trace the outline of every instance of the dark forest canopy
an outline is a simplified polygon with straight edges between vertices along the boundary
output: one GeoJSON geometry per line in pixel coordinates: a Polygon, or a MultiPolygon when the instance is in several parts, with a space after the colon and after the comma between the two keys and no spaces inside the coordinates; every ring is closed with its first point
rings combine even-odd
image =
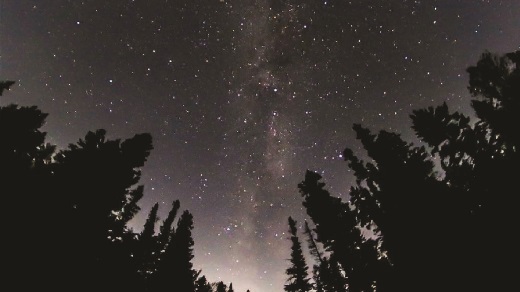
{"type": "MultiPolygon", "coordinates": [[[[400,134],[382,131],[376,134],[358,124],[353,127],[371,161],[363,161],[348,147],[342,154],[357,178],[348,198],[345,202],[327,191],[320,174],[308,171],[298,187],[303,199],[303,205],[314,227],[305,222],[304,232],[314,264],[310,276],[297,230],[297,222],[289,217],[291,248],[286,285],[279,290],[299,292],[308,291],[330,292],[395,291],[512,291],[514,266],[517,262],[515,243],[511,238],[519,220],[516,206],[520,137],[520,50],[500,56],[485,52],[475,66],[468,67],[471,103],[477,118],[473,120],[461,113],[451,111],[446,104],[414,111],[411,116],[414,130],[423,147],[403,141],[400,134]],[[366,237],[362,230],[370,230],[374,236],[366,237]]],[[[110,140],[103,129],[88,132],[84,138],[62,150],[46,142],[46,133],[41,131],[47,115],[34,107],[0,106],[0,191],[4,200],[4,270],[8,271],[6,285],[18,291],[41,290],[64,291],[133,291],[234,292],[232,283],[210,282],[193,265],[193,215],[187,210],[180,212],[180,201],[174,201],[166,219],[158,219],[158,203],[150,210],[142,231],[137,234],[126,225],[140,210],[138,203],[144,196],[144,186],[140,184],[141,170],[152,150],[152,137],[145,133],[122,140],[110,140]]],[[[0,96],[15,82],[0,82],[0,96]]]]}
{"type": "MultiPolygon", "coordinates": [[[[193,216],[186,209],[174,225],[180,206],[179,200],[175,200],[166,219],[160,223],[159,233],[155,232],[158,219],[158,203],[153,207],[141,233],[135,233],[126,225],[140,210],[138,203],[144,195],[144,186],[139,184],[141,170],[152,149],[152,137],[148,134],[138,134],[131,138],[123,140],[110,140],[106,138],[106,131],[102,129],[87,133],[84,138],[62,150],[57,151],[55,146],[45,142],[46,133],[40,131],[47,116],[35,106],[23,107],[11,104],[0,108],[0,189],[4,202],[3,222],[5,222],[3,268],[8,274],[6,286],[17,291],[45,290],[52,291],[179,291],[212,292],[214,287],[192,264],[194,243],[192,238],[193,216]]],[[[13,81],[0,82],[0,93],[9,89],[13,81]]]]}
{"type": "Polygon", "coordinates": [[[470,79],[468,89],[473,98],[471,104],[478,119],[472,120],[460,112],[451,112],[446,104],[414,111],[411,116],[417,138],[426,146],[420,147],[402,140],[399,134],[383,131],[376,134],[358,124],[353,127],[371,161],[362,161],[348,147],[342,154],[357,178],[347,202],[333,196],[326,190],[320,174],[308,170],[299,187],[307,213],[315,225],[314,231],[307,227],[310,249],[316,259],[314,275],[317,291],[399,291],[504,291],[513,289],[513,268],[517,262],[515,243],[510,238],[519,221],[516,200],[518,194],[520,129],[520,50],[500,56],[487,52],[483,54],[477,64],[467,69],[470,79]],[[323,261],[313,237],[313,231],[317,235],[316,239],[339,267],[341,274],[331,267],[321,269],[323,261]],[[339,277],[344,281],[341,288],[326,288],[323,283],[339,277]],[[362,228],[371,230],[376,236],[367,238],[361,232],[362,228]]]}

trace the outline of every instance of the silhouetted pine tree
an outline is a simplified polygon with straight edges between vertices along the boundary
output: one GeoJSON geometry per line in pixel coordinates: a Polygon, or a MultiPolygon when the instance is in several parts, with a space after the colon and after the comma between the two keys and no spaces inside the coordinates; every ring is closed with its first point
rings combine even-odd
{"type": "Polygon", "coordinates": [[[0,107],[0,134],[2,138],[0,145],[0,158],[2,162],[0,166],[0,171],[4,187],[13,185],[13,188],[5,190],[11,192],[24,190],[24,185],[18,185],[21,180],[17,178],[27,177],[33,171],[35,166],[50,163],[50,157],[54,151],[54,147],[46,148],[45,141],[46,133],[39,130],[43,125],[48,114],[42,113],[36,106],[28,107],[20,107],[16,105],[9,105],[4,107],[0,107]]]}
{"type": "MultiPolygon", "coordinates": [[[[360,226],[367,228],[375,227],[382,236],[381,249],[389,258],[392,268],[384,270],[378,280],[380,289],[412,291],[420,288],[425,283],[430,282],[441,267],[443,253],[437,253],[439,247],[449,242],[445,232],[449,222],[443,218],[439,218],[438,213],[443,206],[436,197],[445,191],[444,187],[438,183],[433,161],[424,147],[416,147],[403,141],[399,135],[383,131],[376,135],[359,125],[353,125],[357,135],[373,162],[364,162],[356,157],[349,148],[342,153],[357,177],[356,186],[351,189],[350,196],[360,226]],[[419,230],[427,230],[430,232],[416,232],[419,230]]],[[[432,287],[440,282],[431,283],[432,287]]]]}
{"type": "Polygon", "coordinates": [[[324,291],[335,292],[344,292],[348,291],[348,283],[347,279],[343,275],[343,271],[337,261],[333,255],[329,258],[324,258],[323,264],[324,265],[320,266],[321,274],[323,275],[322,279],[323,287],[324,291]]]}
{"type": "Polygon", "coordinates": [[[486,124],[499,141],[505,147],[504,151],[508,153],[513,152],[518,153],[518,148],[520,145],[520,133],[517,128],[520,123],[520,116],[517,114],[520,109],[520,70],[519,66],[520,62],[520,50],[500,56],[487,52],[482,55],[476,66],[472,66],[467,69],[470,76],[469,85],[468,89],[473,96],[478,98],[470,102],[481,123],[486,124]]]}
{"type": "Polygon", "coordinates": [[[157,202],[152,208],[149,213],[148,217],[140,234],[137,246],[137,249],[134,253],[134,258],[137,262],[138,267],[138,271],[142,277],[147,278],[155,272],[156,268],[157,260],[157,255],[154,253],[157,249],[157,239],[155,236],[155,226],[158,219],[158,211],[159,205],[157,202]]]}
{"type": "Polygon", "coordinates": [[[216,288],[216,292],[226,292],[226,285],[221,281],[217,283],[216,288]]]}
{"type": "Polygon", "coordinates": [[[307,221],[305,221],[305,227],[304,232],[307,236],[307,241],[309,248],[310,253],[314,258],[314,259],[317,263],[321,263],[323,261],[323,257],[322,253],[319,249],[314,237],[313,233],[307,221]]]}
{"type": "Polygon", "coordinates": [[[340,198],[331,196],[329,192],[324,189],[325,184],[320,181],[322,177],[317,173],[310,171],[306,172],[305,180],[298,185],[300,192],[304,199],[303,205],[306,209],[308,214],[316,225],[317,240],[322,243],[327,252],[333,253],[341,267],[345,272],[349,287],[349,291],[355,292],[364,291],[371,291],[373,284],[377,277],[376,271],[379,267],[377,245],[377,241],[364,238],[359,227],[355,212],[353,211],[348,203],[343,203],[340,198]]]}
{"type": "Polygon", "coordinates": [[[210,283],[207,280],[205,276],[201,276],[196,280],[195,285],[195,291],[198,292],[213,292],[213,290],[210,283]]]}
{"type": "Polygon", "coordinates": [[[156,223],[159,219],[157,214],[158,214],[159,203],[155,203],[151,210],[150,211],[147,219],[144,225],[144,227],[140,235],[140,240],[145,241],[152,241],[153,238],[155,234],[155,227],[156,223]]]}
{"type": "MultiPolygon", "coordinates": [[[[105,140],[105,130],[99,130],[95,132],[90,132],[76,144],[71,144],[68,149],[58,153],[55,158],[56,162],[53,166],[53,189],[56,199],[56,207],[61,217],[68,219],[57,223],[56,229],[64,231],[59,240],[62,265],[65,269],[62,276],[65,284],[69,284],[87,282],[84,289],[99,289],[96,283],[103,283],[103,289],[122,289],[125,284],[129,290],[138,286],[131,282],[137,278],[133,274],[129,250],[121,237],[113,235],[126,233],[121,229],[121,214],[129,215],[133,212],[124,213],[128,203],[132,203],[131,197],[139,194],[132,191],[140,176],[140,170],[152,148],[150,134],[140,134],[124,141],[116,140],[105,140]]],[[[131,208],[136,209],[134,204],[131,208]]]]}
{"type": "Polygon", "coordinates": [[[291,266],[286,270],[286,274],[289,276],[287,280],[288,283],[284,285],[284,290],[290,292],[304,292],[312,290],[312,285],[308,276],[308,267],[305,261],[302,250],[301,245],[297,236],[296,220],[295,222],[290,216],[288,219],[292,245],[291,246],[291,259],[290,257],[291,266]]]}
{"type": "Polygon", "coordinates": [[[180,203],[179,200],[175,200],[172,204],[172,207],[168,214],[167,218],[165,219],[160,227],[160,232],[158,237],[158,241],[160,245],[160,249],[162,249],[158,251],[161,252],[169,241],[171,237],[174,232],[173,223],[177,215],[177,213],[180,207],[180,203]]]}
{"type": "Polygon", "coordinates": [[[323,292],[323,284],[321,278],[321,272],[319,267],[323,265],[323,257],[322,253],[319,249],[315,240],[312,232],[307,221],[305,221],[305,228],[304,232],[307,236],[307,241],[309,249],[311,256],[313,256],[315,264],[313,266],[313,277],[315,288],[317,292],[323,292]]]}
{"type": "Polygon", "coordinates": [[[315,264],[313,267],[313,276],[316,292],[347,292],[347,280],[342,273],[338,263],[325,257],[319,249],[314,237],[313,233],[307,221],[305,223],[305,233],[306,235],[310,253],[314,258],[315,264]]]}
{"type": "Polygon", "coordinates": [[[228,290],[228,292],[234,292],[233,286],[231,282],[228,290]]]}
{"type": "Polygon", "coordinates": [[[190,292],[195,291],[195,282],[197,275],[193,268],[191,261],[193,258],[193,247],[194,243],[192,237],[191,231],[193,228],[193,216],[188,211],[184,211],[178,222],[175,234],[171,238],[165,252],[162,256],[158,266],[157,275],[154,280],[153,284],[156,290],[170,287],[177,291],[183,291],[190,292]]]}

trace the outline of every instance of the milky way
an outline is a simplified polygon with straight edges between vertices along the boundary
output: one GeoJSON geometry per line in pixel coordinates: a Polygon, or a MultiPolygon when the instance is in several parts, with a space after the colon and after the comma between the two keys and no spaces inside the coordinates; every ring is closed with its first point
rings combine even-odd
{"type": "Polygon", "coordinates": [[[16,86],[0,100],[1,104],[36,105],[50,114],[45,127],[49,141],[62,148],[84,136],[87,131],[104,127],[111,138],[125,138],[141,132],[152,133],[155,148],[143,171],[142,182],[145,186],[145,198],[141,201],[142,212],[132,223],[132,228],[139,231],[154,202],[160,202],[160,213],[164,219],[173,199],[180,199],[182,209],[189,209],[195,216],[195,266],[212,281],[233,282],[236,291],[282,291],[290,253],[286,217],[293,216],[301,224],[306,217],[297,188],[307,168],[321,172],[333,193],[338,196],[347,197],[351,176],[339,153],[347,146],[362,152],[351,128],[353,123],[360,123],[376,131],[382,129],[401,132],[406,140],[413,139],[409,117],[411,110],[446,102],[456,110],[469,111],[466,68],[474,64],[484,50],[502,53],[520,49],[520,2],[467,0],[391,1],[200,0],[70,1],[0,0],[0,79],[17,80],[16,86]]]}

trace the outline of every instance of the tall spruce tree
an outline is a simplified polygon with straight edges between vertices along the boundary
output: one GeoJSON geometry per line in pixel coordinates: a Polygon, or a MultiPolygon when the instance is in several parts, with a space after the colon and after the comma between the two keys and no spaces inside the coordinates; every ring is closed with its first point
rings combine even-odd
{"type": "Polygon", "coordinates": [[[304,231],[306,235],[310,253],[314,258],[315,265],[313,267],[313,278],[315,285],[316,292],[347,292],[347,280],[343,275],[337,261],[331,259],[329,260],[319,249],[316,241],[314,238],[313,232],[310,227],[307,221],[305,221],[305,229],[304,231]]]}
{"type": "Polygon", "coordinates": [[[165,219],[160,227],[160,232],[158,238],[158,243],[159,241],[160,248],[159,252],[160,252],[165,248],[171,237],[174,232],[173,223],[177,215],[178,211],[180,207],[180,203],[179,200],[175,200],[172,204],[172,208],[170,210],[166,219],[165,219]]]}
{"type": "Polygon", "coordinates": [[[323,255],[318,246],[315,239],[312,231],[307,221],[305,221],[305,226],[304,233],[307,237],[307,242],[310,253],[314,260],[314,263],[312,271],[313,276],[314,284],[316,292],[324,292],[324,284],[323,282],[324,274],[328,272],[327,270],[322,271],[324,266],[325,268],[325,263],[323,255]]]}
{"type": "Polygon", "coordinates": [[[343,154],[357,178],[356,186],[351,189],[351,204],[355,206],[356,216],[360,226],[368,228],[375,226],[377,231],[382,235],[381,249],[388,255],[392,268],[384,270],[376,280],[380,283],[379,289],[412,291],[419,289],[425,283],[432,281],[440,266],[442,253],[437,254],[438,247],[450,242],[445,232],[448,222],[437,216],[442,204],[435,198],[446,189],[437,180],[433,162],[424,147],[417,147],[403,141],[398,134],[382,131],[378,134],[372,134],[369,130],[358,125],[353,125],[357,135],[373,162],[364,162],[355,156],[348,147],[343,154]],[[430,232],[416,232],[420,230],[427,230],[430,232]]]}
{"type": "Polygon", "coordinates": [[[355,211],[351,209],[351,205],[347,203],[342,202],[340,198],[334,197],[325,189],[325,183],[321,182],[321,175],[315,172],[307,171],[305,176],[305,180],[298,184],[300,192],[304,200],[303,204],[308,214],[316,226],[315,231],[317,235],[317,240],[322,243],[326,251],[333,254],[345,272],[349,288],[351,292],[371,291],[378,274],[374,272],[380,268],[379,255],[377,248],[377,240],[365,238],[360,230],[355,211]]]}
{"type": "Polygon", "coordinates": [[[137,262],[138,267],[138,271],[142,277],[147,278],[155,272],[156,268],[157,260],[157,256],[155,252],[157,248],[157,239],[155,235],[155,227],[158,220],[158,213],[159,205],[160,204],[156,203],[149,212],[148,217],[145,223],[142,231],[139,237],[138,244],[136,245],[137,249],[134,253],[134,258],[137,262]]]}
{"type": "Polygon", "coordinates": [[[142,231],[140,235],[140,239],[144,241],[151,241],[155,234],[155,229],[156,223],[159,219],[158,216],[158,212],[159,204],[155,203],[150,211],[148,215],[148,217],[145,223],[142,231]]]}
{"type": "Polygon", "coordinates": [[[193,267],[191,260],[193,259],[193,242],[191,230],[193,229],[193,217],[190,212],[184,211],[178,222],[175,234],[171,238],[165,252],[161,258],[153,285],[157,289],[165,289],[169,287],[176,291],[182,291],[191,292],[195,291],[195,282],[197,274],[193,267]]]}
{"type": "Polygon", "coordinates": [[[288,276],[287,283],[284,287],[284,290],[290,292],[305,292],[309,291],[313,288],[308,275],[308,267],[306,263],[304,258],[302,249],[301,244],[297,235],[296,221],[290,217],[288,218],[291,244],[291,256],[290,260],[291,266],[287,268],[286,273],[288,276]]]}

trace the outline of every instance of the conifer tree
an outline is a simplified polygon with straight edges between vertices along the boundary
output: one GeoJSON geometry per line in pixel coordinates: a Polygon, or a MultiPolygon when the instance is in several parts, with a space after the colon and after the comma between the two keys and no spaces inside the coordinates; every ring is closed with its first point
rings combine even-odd
{"type": "Polygon", "coordinates": [[[308,276],[308,267],[305,260],[301,246],[301,244],[297,236],[297,232],[296,221],[289,217],[288,219],[289,225],[289,229],[291,236],[291,259],[290,257],[291,266],[286,270],[286,274],[289,276],[287,281],[288,283],[284,285],[284,290],[290,292],[304,292],[312,290],[312,285],[308,276]]]}
{"type": "MultiPolygon", "coordinates": [[[[11,222],[15,218],[15,224],[6,224],[3,231],[5,235],[4,246],[3,266],[11,272],[4,278],[9,281],[13,281],[19,290],[32,290],[29,286],[35,282],[46,283],[52,274],[45,264],[53,260],[50,255],[54,255],[54,244],[51,239],[56,230],[52,228],[42,228],[42,226],[56,226],[55,215],[55,207],[52,200],[53,196],[49,190],[50,165],[52,155],[54,155],[55,147],[45,143],[46,133],[40,130],[44,124],[47,114],[42,112],[35,106],[21,106],[12,104],[5,106],[0,106],[0,191],[4,208],[1,216],[2,222],[11,222]],[[32,226],[29,232],[20,226],[32,226]],[[27,277],[35,280],[30,282],[26,281],[27,277]],[[45,237],[47,240],[38,240],[45,237]]],[[[0,96],[13,85],[14,81],[0,81],[0,96]]]]}
{"type": "Polygon", "coordinates": [[[57,239],[61,264],[58,266],[67,267],[63,272],[63,285],[87,281],[87,286],[97,283],[104,283],[103,289],[122,289],[122,284],[135,287],[131,282],[137,278],[130,272],[132,267],[129,249],[121,236],[113,236],[117,234],[125,234],[125,230],[116,230],[122,228],[121,215],[130,216],[135,210],[135,196],[139,197],[139,192],[133,192],[140,177],[140,171],[152,148],[150,134],[140,134],[126,140],[106,140],[104,129],[94,132],[90,132],[76,144],[70,144],[68,149],[61,151],[56,155],[53,167],[53,188],[55,207],[59,216],[67,219],[57,223],[56,230],[66,230],[66,233],[57,234],[57,239]],[[127,203],[133,204],[126,212],[127,203]],[[98,280],[86,280],[87,277],[98,280]]]}
{"type": "Polygon", "coordinates": [[[314,258],[315,264],[313,267],[313,276],[316,292],[347,292],[347,279],[345,279],[337,262],[324,256],[322,252],[320,251],[316,242],[312,231],[307,221],[305,221],[305,228],[304,232],[307,236],[307,240],[310,253],[314,258]]]}
{"type": "Polygon", "coordinates": [[[195,291],[198,292],[213,292],[213,290],[210,284],[207,280],[205,276],[201,276],[196,280],[195,287],[195,291]]]}
{"type": "MultiPolygon", "coordinates": [[[[4,107],[0,107],[0,133],[2,140],[0,144],[0,157],[2,161],[0,168],[0,172],[5,183],[10,183],[12,179],[25,175],[31,170],[39,158],[47,157],[54,152],[54,147],[50,153],[46,152],[50,150],[45,149],[45,142],[46,133],[39,130],[44,125],[47,114],[40,111],[36,106],[26,107],[22,107],[12,104],[4,107]]],[[[18,189],[16,188],[10,191],[18,189]]]]}
{"type": "Polygon", "coordinates": [[[520,162],[518,151],[520,144],[519,115],[520,109],[520,50],[499,56],[486,51],[475,66],[469,67],[469,90],[474,99],[471,104],[478,119],[474,121],[459,112],[450,112],[446,104],[414,111],[412,116],[413,126],[417,136],[429,146],[431,155],[437,157],[444,176],[439,180],[447,189],[442,196],[449,198],[449,209],[443,211],[455,226],[465,226],[450,233],[446,232],[452,243],[445,251],[446,257],[452,260],[445,274],[450,275],[462,270],[466,272],[446,281],[454,283],[459,290],[508,290],[515,286],[514,277],[506,267],[518,261],[511,256],[516,248],[513,244],[496,238],[495,234],[508,234],[514,227],[510,223],[519,221],[515,203],[517,184],[519,177],[517,169],[520,162]]]}
{"type": "MultiPolygon", "coordinates": [[[[367,228],[375,226],[377,231],[382,234],[380,247],[389,257],[392,266],[389,270],[390,263],[380,270],[378,281],[379,289],[400,290],[409,291],[419,289],[424,283],[433,281],[433,276],[440,267],[436,263],[442,255],[437,253],[437,247],[448,242],[444,232],[447,222],[442,218],[435,218],[441,206],[436,196],[446,190],[437,180],[433,162],[424,147],[417,147],[402,140],[399,134],[382,131],[373,135],[368,129],[356,124],[354,130],[373,162],[364,162],[356,157],[348,147],[342,154],[357,177],[356,185],[350,189],[351,203],[355,208],[356,216],[360,226],[367,228]],[[412,232],[421,229],[429,230],[429,232],[412,232]],[[423,254],[425,250],[429,250],[428,254],[423,254]],[[422,257],[416,256],[423,253],[422,257]],[[423,265],[421,269],[416,268],[423,265]]],[[[380,258],[386,260],[385,256],[380,258]]]]}
{"type": "Polygon", "coordinates": [[[155,233],[155,227],[156,223],[158,220],[158,212],[159,204],[157,203],[156,202],[150,211],[147,219],[144,225],[144,227],[140,235],[140,240],[145,241],[151,241],[155,233]]]}
{"type": "Polygon", "coordinates": [[[170,210],[166,219],[165,219],[160,227],[160,232],[158,237],[158,241],[160,245],[161,250],[164,249],[167,243],[174,232],[174,230],[172,226],[175,219],[177,215],[177,213],[180,207],[180,203],[179,200],[175,200],[172,204],[172,208],[170,210]]]}
{"type": "Polygon", "coordinates": [[[306,220],[304,225],[305,227],[304,233],[307,235],[307,240],[310,252],[310,253],[314,258],[314,259],[317,263],[321,263],[323,261],[323,257],[322,253],[319,249],[314,237],[313,233],[307,221],[306,220]]]}
{"type": "Polygon", "coordinates": [[[157,202],[152,208],[149,213],[148,217],[140,234],[137,246],[137,250],[134,252],[135,256],[134,257],[138,263],[138,270],[142,277],[147,278],[155,272],[156,268],[157,260],[157,255],[153,252],[155,252],[157,243],[155,235],[155,226],[158,219],[158,211],[159,205],[157,202]]]}
{"type": "Polygon", "coordinates": [[[315,288],[317,292],[324,292],[323,288],[322,277],[322,269],[319,268],[324,266],[324,261],[322,253],[319,249],[311,229],[307,221],[305,221],[305,228],[304,232],[307,237],[307,241],[309,250],[311,255],[314,259],[315,264],[313,265],[313,269],[312,271],[315,288]]]}
{"type": "Polygon", "coordinates": [[[156,277],[153,284],[156,289],[162,289],[170,287],[177,291],[183,291],[190,292],[195,291],[195,282],[197,274],[193,268],[192,260],[193,258],[193,247],[194,243],[192,237],[191,231],[193,228],[193,215],[187,211],[184,211],[178,222],[175,234],[171,238],[165,252],[161,258],[156,277]]]}
{"type": "Polygon", "coordinates": [[[230,283],[229,287],[228,292],[234,292],[234,291],[232,283],[230,283]]]}
{"type": "Polygon", "coordinates": [[[226,285],[221,281],[219,281],[216,286],[216,292],[226,292],[226,285]]]}
{"type": "Polygon", "coordinates": [[[353,292],[370,291],[373,289],[373,282],[377,279],[377,274],[373,271],[378,269],[379,264],[378,260],[377,241],[364,238],[359,227],[355,212],[348,203],[342,202],[340,198],[334,197],[325,189],[325,183],[321,182],[321,175],[311,171],[306,171],[305,180],[298,185],[300,192],[304,199],[303,205],[306,209],[307,213],[316,225],[317,240],[322,244],[327,252],[333,253],[341,267],[345,271],[348,282],[349,290],[353,292]]]}

